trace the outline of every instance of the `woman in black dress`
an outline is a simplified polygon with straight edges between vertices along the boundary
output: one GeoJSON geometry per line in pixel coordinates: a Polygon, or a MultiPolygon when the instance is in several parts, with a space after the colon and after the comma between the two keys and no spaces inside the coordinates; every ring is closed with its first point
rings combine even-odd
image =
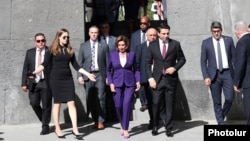
{"type": "Polygon", "coordinates": [[[46,56],[44,62],[32,73],[36,74],[43,70],[45,68],[49,66],[51,67],[51,70],[49,80],[50,86],[54,100],[53,109],[52,114],[53,112],[53,118],[55,126],[55,131],[56,135],[60,138],[64,138],[65,137],[62,132],[59,123],[59,117],[60,113],[61,103],[67,103],[69,111],[69,115],[71,119],[72,125],[73,131],[72,129],[72,134],[74,134],[78,139],[80,136],[80,134],[78,130],[77,123],[77,116],[75,104],[75,88],[73,80],[72,73],[70,67],[70,63],[71,63],[74,69],[88,77],[92,80],[95,81],[95,77],[94,75],[89,73],[83,69],[79,67],[75,57],[75,54],[70,44],[69,38],[69,34],[68,30],[64,29],[60,29],[57,33],[50,47],[50,55],[46,56]]]}

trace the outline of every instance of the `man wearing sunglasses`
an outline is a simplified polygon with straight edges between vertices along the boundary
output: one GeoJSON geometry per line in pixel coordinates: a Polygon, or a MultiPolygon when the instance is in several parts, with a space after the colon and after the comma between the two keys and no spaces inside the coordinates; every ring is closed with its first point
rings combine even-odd
{"type": "Polygon", "coordinates": [[[214,21],[211,25],[210,30],[211,28],[212,37],[206,38],[208,39],[203,40],[201,48],[201,55],[200,59],[201,69],[205,85],[210,87],[215,115],[218,125],[224,125],[224,120],[232,105],[234,99],[233,80],[233,63],[235,56],[235,48],[234,43],[232,37],[222,35],[222,26],[220,22],[214,21]],[[222,104],[222,91],[224,95],[224,104],[222,104]]]}
{"type": "Polygon", "coordinates": [[[144,16],[140,18],[140,24],[139,22],[140,26],[139,25],[140,29],[137,30],[131,34],[130,50],[134,51],[136,50],[136,46],[140,45],[141,44],[146,41],[146,34],[145,34],[150,25],[150,19],[146,16],[144,16]]]}
{"type": "MultiPolygon", "coordinates": [[[[136,51],[136,47],[141,44],[145,42],[146,42],[146,32],[150,25],[150,21],[148,17],[146,16],[144,16],[140,18],[140,29],[139,29],[131,34],[130,50],[134,51],[135,53],[136,51]]],[[[142,89],[143,90],[139,91],[139,96],[141,104],[140,111],[144,112],[147,108],[148,110],[148,102],[145,95],[145,91],[142,89]]]]}
{"type": "Polygon", "coordinates": [[[48,75],[49,69],[44,70],[43,72],[37,75],[33,75],[32,72],[43,62],[45,54],[50,52],[49,51],[47,45],[46,47],[46,42],[45,35],[42,33],[37,33],[35,36],[35,47],[27,50],[23,66],[22,79],[21,89],[25,92],[28,92],[30,101],[30,105],[31,105],[35,113],[38,118],[42,123],[42,130],[39,135],[42,135],[49,134],[49,125],[51,118],[52,96],[47,85],[48,75]]]}

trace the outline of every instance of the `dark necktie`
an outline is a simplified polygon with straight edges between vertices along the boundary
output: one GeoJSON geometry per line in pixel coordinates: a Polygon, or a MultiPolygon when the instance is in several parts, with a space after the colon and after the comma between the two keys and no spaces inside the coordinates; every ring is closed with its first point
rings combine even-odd
{"type": "Polygon", "coordinates": [[[165,41],[163,41],[162,56],[164,60],[166,56],[167,51],[166,46],[166,45],[165,41]]]}
{"type": "Polygon", "coordinates": [[[91,71],[94,71],[95,69],[95,44],[94,42],[91,48],[91,61],[92,59],[91,64],[91,71]]]}
{"type": "Polygon", "coordinates": [[[218,63],[219,71],[222,71],[223,69],[222,57],[220,43],[218,39],[217,43],[217,47],[218,57],[218,63]]]}
{"type": "MultiPolygon", "coordinates": [[[[162,54],[163,59],[165,59],[166,55],[167,50],[166,52],[166,46],[165,41],[163,41],[162,54]]],[[[163,65],[162,74],[165,75],[166,75],[165,68],[163,65]]]]}

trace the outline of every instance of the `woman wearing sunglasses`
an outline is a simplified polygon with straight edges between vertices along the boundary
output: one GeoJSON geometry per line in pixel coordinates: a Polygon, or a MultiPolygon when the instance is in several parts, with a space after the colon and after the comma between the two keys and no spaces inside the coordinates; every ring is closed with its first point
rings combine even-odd
{"type": "Polygon", "coordinates": [[[70,62],[74,69],[83,74],[87,76],[90,80],[95,81],[95,76],[85,71],[84,69],[80,68],[76,60],[74,51],[70,44],[70,40],[69,33],[67,29],[61,29],[57,32],[50,48],[50,54],[46,56],[44,62],[32,73],[37,74],[45,68],[47,67],[51,67],[51,70],[49,80],[50,86],[54,100],[53,108],[52,113],[55,126],[55,134],[60,138],[65,138],[65,136],[62,132],[59,123],[60,108],[62,103],[67,103],[69,111],[69,115],[71,119],[72,125],[72,133],[78,140],[81,136],[78,130],[77,123],[77,116],[75,104],[75,88],[73,80],[72,73],[70,67],[70,62]]]}

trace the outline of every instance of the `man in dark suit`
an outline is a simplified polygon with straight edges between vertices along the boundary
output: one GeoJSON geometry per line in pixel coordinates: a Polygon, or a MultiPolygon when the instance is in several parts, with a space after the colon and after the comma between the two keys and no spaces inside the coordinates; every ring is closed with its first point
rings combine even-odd
{"type": "Polygon", "coordinates": [[[247,120],[247,125],[250,125],[250,66],[250,34],[247,30],[247,26],[244,22],[240,21],[241,22],[237,22],[235,26],[235,33],[238,39],[239,39],[236,45],[235,62],[234,81],[234,89],[236,92],[240,92],[240,90],[238,89],[242,88],[243,90],[244,107],[246,112],[247,120]]]}
{"type": "Polygon", "coordinates": [[[140,43],[141,44],[146,41],[146,32],[150,25],[150,19],[146,16],[144,16],[140,18],[140,29],[137,30],[131,34],[130,50],[135,51],[136,49],[136,45],[137,47],[140,43]]]}
{"type": "Polygon", "coordinates": [[[44,135],[49,133],[49,125],[51,118],[52,96],[51,91],[50,93],[48,82],[49,68],[48,68],[40,74],[36,76],[33,76],[32,73],[40,64],[44,59],[45,54],[49,52],[48,48],[46,45],[46,41],[45,37],[43,33],[37,33],[35,36],[35,47],[31,49],[27,50],[23,66],[22,79],[21,89],[25,92],[29,91],[29,94],[30,104],[32,107],[37,116],[42,123],[42,130],[39,135],[44,135]],[[40,102],[42,102],[42,106],[41,107],[40,102]]]}
{"type": "MultiPolygon", "coordinates": [[[[145,42],[146,40],[146,32],[148,28],[150,25],[150,21],[148,17],[146,16],[144,16],[140,18],[140,29],[137,30],[131,34],[130,50],[134,51],[136,54],[136,47],[141,44],[145,42]]],[[[143,94],[142,92],[144,91],[140,91],[139,94],[139,96],[141,104],[140,111],[144,112],[144,111],[149,108],[147,107],[148,103],[147,99],[144,96],[143,98],[143,94]]]]}
{"type": "Polygon", "coordinates": [[[231,107],[232,103],[234,99],[233,82],[233,62],[235,55],[235,48],[233,40],[231,37],[222,35],[222,26],[220,22],[214,21],[211,26],[212,37],[206,38],[208,39],[203,40],[201,48],[201,55],[200,59],[201,69],[204,80],[205,85],[210,87],[211,92],[212,96],[215,115],[218,125],[224,125],[224,119],[229,111],[231,107]],[[222,106],[222,89],[224,96],[225,100],[222,106]]]}
{"type": "Polygon", "coordinates": [[[149,122],[148,129],[152,129],[152,122],[153,118],[152,107],[152,94],[151,89],[149,86],[147,74],[146,69],[146,56],[147,50],[149,43],[157,39],[158,33],[156,29],[154,28],[149,28],[146,33],[147,40],[148,41],[144,42],[136,47],[136,61],[138,65],[136,65],[140,67],[140,80],[141,86],[139,91],[140,95],[140,100],[145,100],[140,102],[145,104],[148,108],[149,118],[150,118],[149,122]]]}
{"type": "Polygon", "coordinates": [[[153,95],[152,94],[153,120],[153,124],[152,135],[157,135],[158,132],[160,105],[162,103],[162,99],[165,102],[166,116],[165,122],[166,134],[169,138],[173,136],[172,130],[173,128],[173,113],[175,101],[175,94],[179,79],[178,74],[178,70],[185,64],[186,60],[184,54],[182,50],[179,42],[170,38],[169,39],[170,30],[170,26],[162,22],[158,28],[159,33],[158,34],[159,38],[157,40],[150,42],[147,51],[146,65],[147,69],[147,73],[149,84],[152,89],[153,95]],[[153,63],[153,69],[151,68],[153,63]]]}
{"type": "Polygon", "coordinates": [[[106,96],[105,92],[106,82],[106,72],[107,60],[109,52],[109,48],[107,44],[98,40],[99,32],[99,30],[97,26],[94,25],[89,28],[89,33],[90,39],[87,41],[81,44],[80,47],[78,57],[78,62],[80,67],[81,67],[92,74],[96,75],[96,81],[94,82],[90,80],[85,76],[79,73],[78,74],[78,80],[80,84],[84,84],[85,92],[86,90],[87,110],[87,115],[90,111],[93,121],[95,122],[93,128],[101,129],[105,129],[104,128],[103,122],[105,121],[105,117],[106,111],[105,113],[106,102],[105,98],[106,96]]]}

